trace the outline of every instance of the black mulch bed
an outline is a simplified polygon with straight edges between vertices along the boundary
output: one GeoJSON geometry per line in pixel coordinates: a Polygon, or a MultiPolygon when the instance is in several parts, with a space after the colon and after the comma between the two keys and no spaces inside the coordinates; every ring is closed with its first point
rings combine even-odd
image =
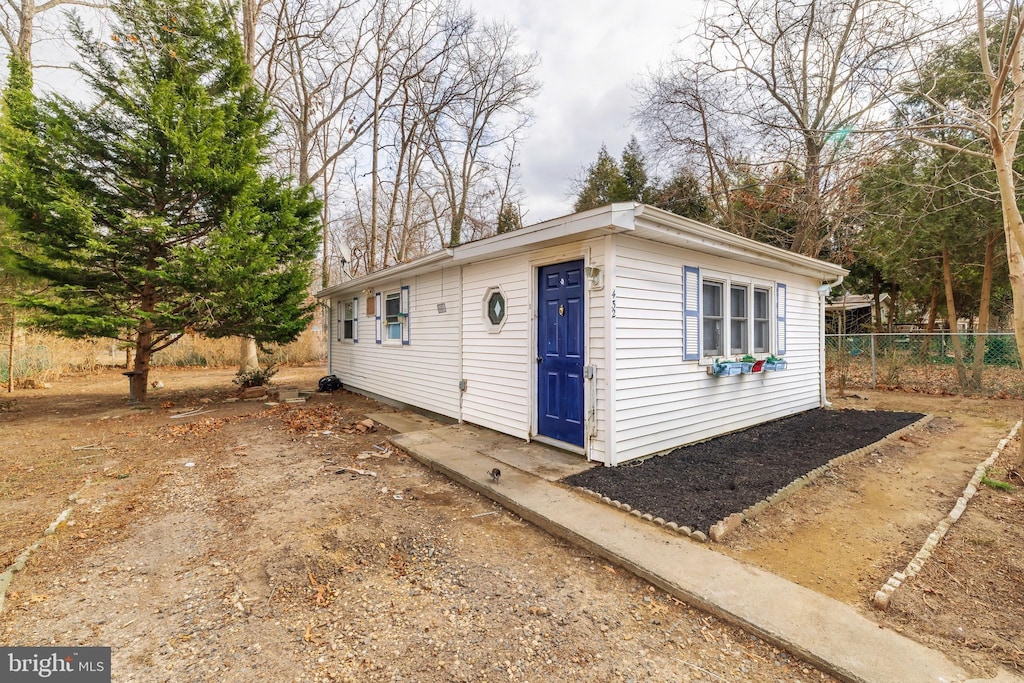
{"type": "Polygon", "coordinates": [[[803,475],[837,457],[880,440],[889,434],[922,418],[920,413],[817,409],[675,450],[667,455],[616,468],[596,467],[564,479],[570,485],[587,488],[639,510],[693,529],[706,531],[715,523],[760,501],[803,475]]]}

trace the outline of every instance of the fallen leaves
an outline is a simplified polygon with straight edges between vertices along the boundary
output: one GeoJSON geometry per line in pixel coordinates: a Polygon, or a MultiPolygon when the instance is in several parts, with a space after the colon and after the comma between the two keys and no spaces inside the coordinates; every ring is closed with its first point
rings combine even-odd
{"type": "Polygon", "coordinates": [[[377,425],[373,420],[360,416],[352,411],[332,404],[327,404],[306,408],[292,408],[287,405],[276,406],[273,410],[281,415],[281,419],[289,431],[296,433],[327,433],[340,432],[348,434],[365,434],[377,431],[377,425]]]}
{"type": "Polygon", "coordinates": [[[197,421],[184,424],[171,426],[167,428],[167,433],[172,436],[183,437],[201,438],[221,429],[226,424],[231,421],[232,417],[222,417],[218,418],[207,418],[197,421]]]}

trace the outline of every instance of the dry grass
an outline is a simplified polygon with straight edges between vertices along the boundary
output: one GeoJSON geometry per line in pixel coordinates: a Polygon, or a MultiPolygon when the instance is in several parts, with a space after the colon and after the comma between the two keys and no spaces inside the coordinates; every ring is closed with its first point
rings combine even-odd
{"type": "MultiPolygon", "coordinates": [[[[109,339],[70,339],[19,328],[15,336],[14,365],[15,383],[23,384],[31,380],[50,382],[63,376],[90,374],[102,368],[126,365],[127,353],[123,343],[109,339]]],[[[173,345],[155,355],[153,366],[226,368],[237,365],[239,357],[239,342],[237,338],[211,339],[195,335],[185,335],[173,345]]],[[[323,334],[306,329],[295,342],[285,345],[273,345],[259,356],[262,365],[270,363],[296,365],[323,361],[326,355],[326,343],[323,334]]],[[[7,344],[3,344],[0,354],[0,382],[6,383],[8,375],[8,361],[7,344]]]]}

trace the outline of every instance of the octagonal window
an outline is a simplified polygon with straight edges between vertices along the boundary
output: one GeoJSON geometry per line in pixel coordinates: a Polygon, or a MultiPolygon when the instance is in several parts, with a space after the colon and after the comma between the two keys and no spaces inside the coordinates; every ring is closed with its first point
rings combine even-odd
{"type": "Polygon", "coordinates": [[[490,296],[488,300],[487,313],[489,320],[493,325],[499,325],[504,320],[505,314],[505,302],[504,297],[500,291],[495,291],[490,296]]]}
{"type": "Polygon", "coordinates": [[[506,295],[499,286],[494,286],[487,289],[483,299],[483,321],[488,331],[494,333],[499,332],[507,317],[507,302],[506,295]]]}

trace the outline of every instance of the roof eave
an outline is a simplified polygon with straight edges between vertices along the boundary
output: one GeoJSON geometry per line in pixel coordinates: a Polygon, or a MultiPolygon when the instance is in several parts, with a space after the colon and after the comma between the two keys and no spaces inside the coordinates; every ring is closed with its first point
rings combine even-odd
{"type": "Polygon", "coordinates": [[[734,259],[757,265],[776,267],[783,265],[792,272],[827,280],[847,275],[848,271],[840,266],[762,243],[653,207],[641,205],[636,212],[637,237],[649,236],[658,241],[673,244],[695,251],[734,259]]]}
{"type": "Polygon", "coordinates": [[[500,235],[461,245],[455,248],[453,263],[463,263],[477,261],[531,248],[565,239],[582,239],[590,237],[634,230],[637,204],[631,202],[614,204],[583,212],[557,218],[500,235]]]}

